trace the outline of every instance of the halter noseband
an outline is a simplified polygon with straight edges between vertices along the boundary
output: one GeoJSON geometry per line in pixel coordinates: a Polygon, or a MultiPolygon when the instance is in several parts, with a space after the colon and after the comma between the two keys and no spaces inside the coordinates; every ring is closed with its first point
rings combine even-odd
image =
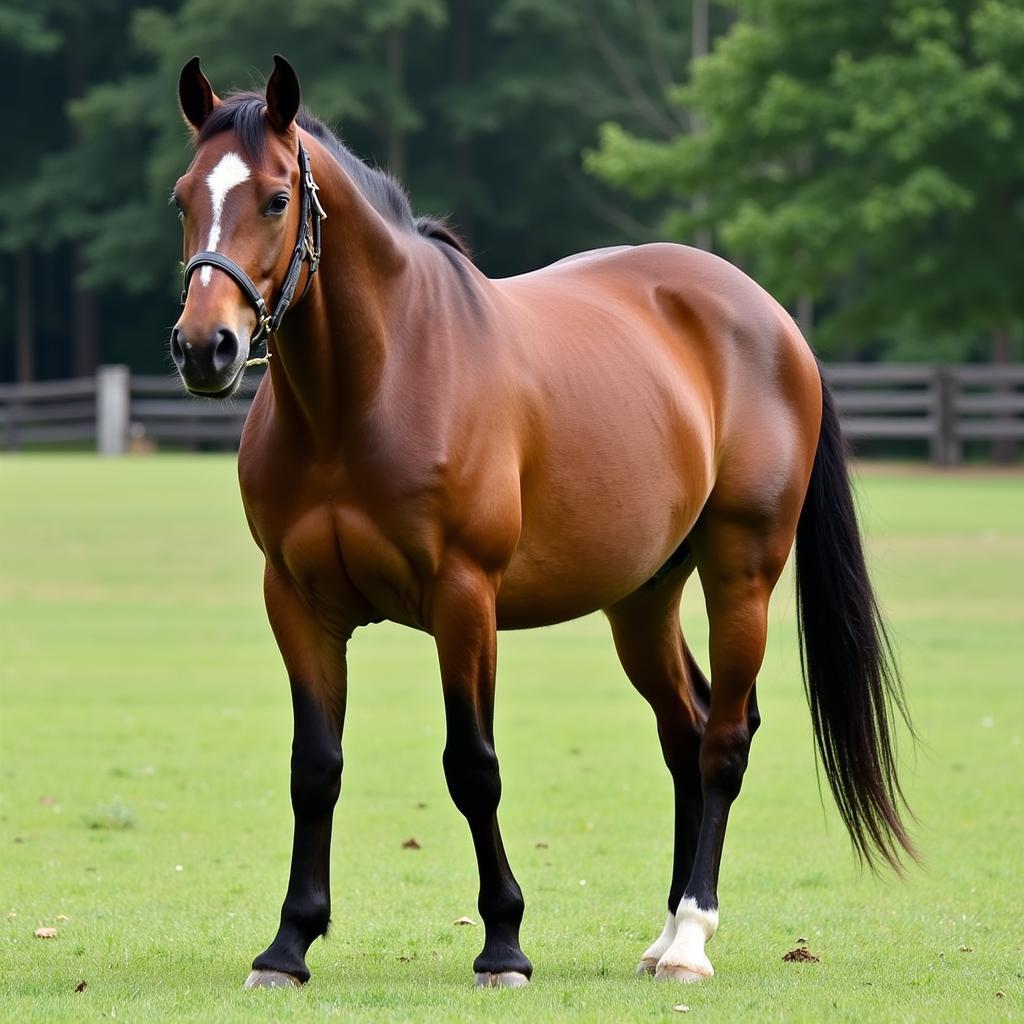
{"type": "Polygon", "coordinates": [[[327,216],[318,197],[319,187],[314,180],[307,151],[300,141],[298,149],[298,159],[300,175],[301,215],[299,233],[276,305],[271,312],[260,292],[245,271],[230,258],[214,251],[199,251],[185,265],[181,303],[185,305],[190,281],[196,269],[202,266],[211,266],[223,271],[234,280],[255,310],[257,317],[257,328],[250,338],[250,348],[246,366],[266,365],[269,359],[266,346],[270,335],[276,332],[293,298],[304,260],[309,260],[309,270],[299,301],[304,297],[318,268],[321,254],[321,223],[327,216]],[[262,344],[262,355],[254,355],[254,350],[262,344]]]}

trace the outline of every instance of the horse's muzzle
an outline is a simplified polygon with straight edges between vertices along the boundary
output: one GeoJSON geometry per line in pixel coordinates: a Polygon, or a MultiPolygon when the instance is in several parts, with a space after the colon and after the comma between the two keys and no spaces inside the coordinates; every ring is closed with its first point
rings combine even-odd
{"type": "Polygon", "coordinates": [[[243,371],[247,349],[234,330],[223,326],[204,336],[189,334],[182,325],[178,325],[171,331],[170,346],[171,355],[187,389],[194,394],[215,398],[229,397],[236,390],[243,371]]]}

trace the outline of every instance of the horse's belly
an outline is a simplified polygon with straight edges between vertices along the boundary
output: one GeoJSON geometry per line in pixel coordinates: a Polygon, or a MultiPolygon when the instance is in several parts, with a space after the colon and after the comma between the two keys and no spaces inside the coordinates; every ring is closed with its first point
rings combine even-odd
{"type": "Polygon", "coordinates": [[[614,604],[648,581],[675,551],[694,524],[710,491],[711,459],[705,443],[684,444],[681,436],[672,446],[642,432],[631,440],[619,436],[614,450],[582,452],[555,460],[558,469],[537,480],[524,479],[522,534],[502,581],[497,602],[499,628],[520,628],[568,620],[614,604]]]}

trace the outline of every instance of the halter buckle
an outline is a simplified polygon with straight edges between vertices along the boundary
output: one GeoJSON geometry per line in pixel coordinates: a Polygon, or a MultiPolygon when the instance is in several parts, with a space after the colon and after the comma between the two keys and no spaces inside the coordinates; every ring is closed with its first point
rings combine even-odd
{"type": "Polygon", "coordinates": [[[315,216],[322,220],[327,220],[327,215],[320,201],[318,194],[320,190],[313,177],[311,168],[307,166],[304,184],[315,212],[315,216]]]}

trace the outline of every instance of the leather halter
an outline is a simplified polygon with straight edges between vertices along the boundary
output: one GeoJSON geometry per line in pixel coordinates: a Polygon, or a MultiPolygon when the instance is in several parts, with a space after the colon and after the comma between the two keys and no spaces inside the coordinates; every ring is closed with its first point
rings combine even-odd
{"type": "Polygon", "coordinates": [[[185,265],[181,303],[185,305],[190,281],[196,269],[202,266],[210,266],[221,270],[234,280],[255,310],[257,317],[257,329],[250,337],[249,357],[245,366],[266,364],[269,358],[266,347],[270,335],[276,332],[293,298],[304,260],[309,260],[309,270],[299,301],[306,295],[319,264],[321,253],[321,223],[327,216],[318,197],[319,187],[314,180],[307,151],[300,141],[298,149],[301,205],[299,234],[276,304],[271,312],[260,292],[246,272],[230,258],[214,251],[199,251],[185,265]],[[254,355],[257,346],[262,346],[262,355],[254,355]]]}

